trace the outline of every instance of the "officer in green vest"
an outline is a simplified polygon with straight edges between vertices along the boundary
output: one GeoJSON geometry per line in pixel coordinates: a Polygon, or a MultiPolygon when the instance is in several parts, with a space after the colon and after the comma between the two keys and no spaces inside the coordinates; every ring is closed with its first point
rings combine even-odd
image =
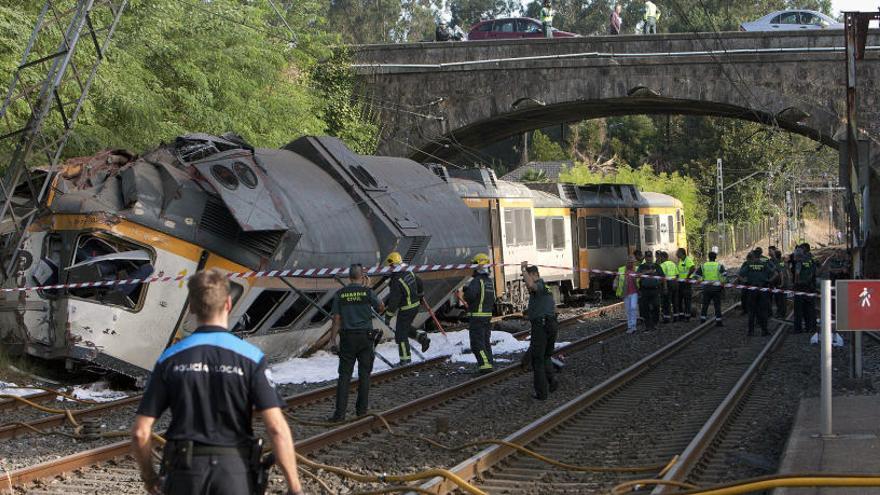
{"type": "Polygon", "coordinates": [[[723,292],[722,286],[725,281],[725,276],[726,268],[720,263],[716,261],[717,257],[717,253],[711,251],[708,255],[709,261],[704,262],[695,272],[695,276],[705,282],[710,282],[714,284],[702,284],[702,295],[701,323],[707,320],[708,309],[710,302],[714,306],[716,326],[723,326],[721,306],[721,300],[723,292]]]}
{"type": "Polygon", "coordinates": [[[386,321],[392,316],[396,314],[396,318],[394,332],[399,354],[399,365],[407,365],[411,363],[411,350],[409,338],[415,338],[421,345],[422,352],[426,352],[431,342],[426,333],[417,331],[412,325],[419,312],[419,308],[423,294],[423,285],[421,280],[411,269],[401,268],[403,261],[401,255],[397,252],[391,252],[386,259],[386,265],[396,270],[391,276],[389,282],[390,293],[386,305],[386,321]]]}
{"type": "Polygon", "coordinates": [[[685,248],[679,248],[676,253],[677,261],[678,288],[677,291],[678,311],[677,316],[679,320],[689,321],[692,313],[692,285],[689,281],[695,270],[695,264],[692,257],[688,256],[685,248]]]}
{"type": "Polygon", "coordinates": [[[662,323],[669,323],[673,320],[674,315],[678,313],[676,297],[677,291],[677,265],[669,259],[669,252],[661,251],[658,260],[662,274],[667,277],[661,297],[662,323]]]}
{"type": "Polygon", "coordinates": [[[555,14],[555,10],[551,6],[550,0],[544,0],[543,5],[540,11],[540,20],[541,20],[545,38],[552,38],[553,34],[552,30],[553,18],[555,14]]]}
{"type": "MultiPolygon", "coordinates": [[[[817,273],[816,262],[809,250],[809,244],[803,243],[795,254],[793,270],[793,289],[798,292],[816,294],[816,277],[817,273]]],[[[799,295],[794,297],[794,333],[801,333],[805,327],[806,333],[814,333],[816,329],[816,297],[799,295]]]]}
{"type": "Polygon", "coordinates": [[[492,371],[494,362],[491,345],[491,322],[495,301],[494,283],[489,275],[489,266],[490,260],[487,254],[479,253],[473,258],[472,263],[478,265],[469,284],[463,288],[463,296],[467,309],[470,346],[472,352],[476,358],[479,372],[487,373],[492,371]]]}

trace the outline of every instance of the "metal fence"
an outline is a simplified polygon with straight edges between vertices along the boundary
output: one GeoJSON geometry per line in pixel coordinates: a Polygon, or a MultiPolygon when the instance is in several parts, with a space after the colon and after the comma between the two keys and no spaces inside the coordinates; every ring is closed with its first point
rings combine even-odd
{"type": "Polygon", "coordinates": [[[777,218],[767,218],[752,223],[732,224],[707,224],[704,229],[703,242],[703,253],[707,253],[715,247],[721,256],[729,255],[737,251],[749,248],[763,242],[767,242],[781,246],[782,242],[782,220],[777,218]]]}

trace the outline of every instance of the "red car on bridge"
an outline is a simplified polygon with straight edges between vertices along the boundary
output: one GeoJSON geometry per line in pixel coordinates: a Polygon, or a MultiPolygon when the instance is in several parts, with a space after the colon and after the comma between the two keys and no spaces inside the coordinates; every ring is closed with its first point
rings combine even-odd
{"type": "MultiPolygon", "coordinates": [[[[542,23],[539,20],[527,17],[518,17],[516,18],[502,18],[498,19],[481,21],[474,25],[469,31],[467,39],[472,40],[511,39],[524,38],[543,38],[544,36],[542,23]]],[[[579,37],[580,35],[573,33],[560,30],[553,28],[553,36],[561,38],[566,37],[579,37]]]]}

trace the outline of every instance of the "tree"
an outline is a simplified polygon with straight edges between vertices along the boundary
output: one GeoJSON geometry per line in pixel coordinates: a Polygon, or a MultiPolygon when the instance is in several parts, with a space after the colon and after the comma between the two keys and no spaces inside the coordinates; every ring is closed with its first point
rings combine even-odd
{"type": "Polygon", "coordinates": [[[554,142],[546,135],[540,131],[535,131],[532,136],[532,140],[531,147],[529,151],[529,158],[533,161],[557,161],[568,160],[569,158],[562,146],[554,142]]]}
{"type": "MultiPolygon", "coordinates": [[[[214,0],[209,3],[169,0],[134,0],[124,15],[66,151],[68,156],[92,153],[101,148],[118,147],[140,150],[184,133],[196,131],[214,133],[234,131],[256,146],[278,147],[304,134],[320,134],[331,131],[359,145],[369,141],[367,134],[374,131],[367,112],[349,111],[341,118],[330,118],[339,107],[339,98],[353,98],[353,84],[341,78],[337,86],[319,87],[328,80],[311,77],[320,57],[328,57],[336,35],[325,31],[326,21],[321,15],[322,3],[317,0],[307,0],[284,4],[286,15],[298,38],[297,48],[290,43],[292,37],[266,2],[243,2],[236,0],[214,0]]],[[[0,67],[4,81],[8,81],[28,38],[21,33],[29,33],[43,0],[0,0],[0,67]]],[[[19,111],[12,116],[22,122],[26,114],[19,111]]],[[[77,95],[62,95],[66,101],[77,95]]]]}

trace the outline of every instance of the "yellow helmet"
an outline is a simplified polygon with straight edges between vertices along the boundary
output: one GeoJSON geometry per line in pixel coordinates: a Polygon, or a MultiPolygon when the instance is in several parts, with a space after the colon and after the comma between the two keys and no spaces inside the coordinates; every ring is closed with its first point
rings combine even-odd
{"type": "Polygon", "coordinates": [[[394,251],[390,253],[387,257],[385,261],[386,265],[388,265],[401,264],[403,260],[402,261],[402,257],[399,252],[394,251]]]}
{"type": "Polygon", "coordinates": [[[472,262],[472,263],[476,264],[485,265],[490,263],[490,259],[488,255],[484,253],[479,253],[473,257],[472,262]]]}

